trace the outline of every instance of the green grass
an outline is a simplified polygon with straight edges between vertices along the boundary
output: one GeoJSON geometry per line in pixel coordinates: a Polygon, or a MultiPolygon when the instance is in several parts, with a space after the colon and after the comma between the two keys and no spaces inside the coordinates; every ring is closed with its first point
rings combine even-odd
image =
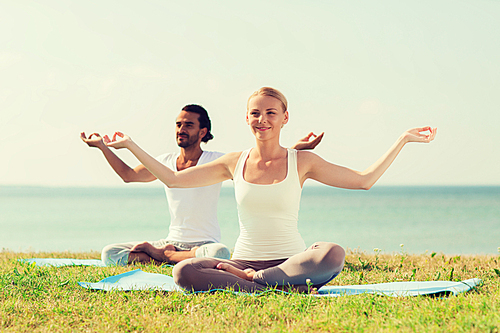
{"type": "Polygon", "coordinates": [[[380,332],[389,331],[432,332],[437,331],[476,332],[500,332],[500,257],[492,255],[462,256],[452,256],[430,253],[420,255],[396,254],[371,254],[351,252],[347,257],[344,271],[329,284],[338,285],[409,281],[450,280],[457,281],[473,278],[483,279],[484,285],[467,293],[445,298],[417,297],[396,298],[368,295],[331,298],[317,298],[294,294],[290,295],[272,292],[256,297],[242,297],[227,293],[186,295],[179,293],[167,293],[155,291],[135,292],[102,292],[90,291],[78,286],[77,281],[96,282],[106,277],[139,268],[147,272],[171,274],[171,268],[146,265],[138,265],[131,267],[80,267],[42,268],[18,262],[18,258],[43,257],[68,257],[84,259],[99,259],[99,253],[15,253],[3,250],[0,254],[0,331],[200,331],[209,332],[232,331],[238,332],[271,331],[301,331],[380,332]]]}

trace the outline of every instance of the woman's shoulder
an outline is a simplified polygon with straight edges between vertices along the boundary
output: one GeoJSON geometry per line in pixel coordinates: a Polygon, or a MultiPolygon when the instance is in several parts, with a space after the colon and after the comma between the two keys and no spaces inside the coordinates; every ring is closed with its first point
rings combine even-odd
{"type": "Polygon", "coordinates": [[[225,156],[227,156],[229,158],[239,158],[239,156],[245,151],[238,151],[236,152],[231,152],[224,155],[225,156]]]}
{"type": "Polygon", "coordinates": [[[240,158],[240,157],[244,151],[241,151],[237,152],[231,152],[226,154],[222,157],[220,159],[223,164],[227,167],[230,172],[232,176],[232,179],[234,179],[234,175],[236,167],[240,158]]]}
{"type": "Polygon", "coordinates": [[[305,161],[308,160],[314,160],[321,157],[318,156],[318,155],[310,151],[300,150],[296,150],[297,158],[305,161]]]}
{"type": "Polygon", "coordinates": [[[237,162],[243,152],[244,151],[241,151],[237,152],[233,152],[227,153],[218,159],[225,162],[226,164],[235,163],[237,162]]]}
{"type": "Polygon", "coordinates": [[[320,157],[320,156],[313,152],[302,150],[298,150],[297,153],[297,161],[298,165],[303,166],[311,166],[323,161],[324,161],[324,159],[320,157]]]}

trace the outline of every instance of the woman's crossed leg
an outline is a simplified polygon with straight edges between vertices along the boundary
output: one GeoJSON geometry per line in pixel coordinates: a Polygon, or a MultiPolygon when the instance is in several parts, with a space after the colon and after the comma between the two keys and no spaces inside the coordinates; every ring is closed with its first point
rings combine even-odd
{"type": "Polygon", "coordinates": [[[231,288],[237,291],[246,291],[253,292],[263,290],[268,287],[289,287],[303,291],[309,290],[311,286],[317,288],[321,287],[338,275],[343,268],[345,256],[344,249],[335,243],[317,242],[303,252],[284,260],[260,261],[226,260],[211,258],[196,258],[183,261],[175,266],[173,272],[175,283],[188,290],[203,291],[220,288],[231,288]]]}

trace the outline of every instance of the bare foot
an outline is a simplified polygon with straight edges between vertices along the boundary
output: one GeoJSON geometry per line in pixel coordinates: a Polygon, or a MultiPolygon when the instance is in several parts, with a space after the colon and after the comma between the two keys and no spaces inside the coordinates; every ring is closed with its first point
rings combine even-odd
{"type": "Polygon", "coordinates": [[[154,247],[148,242],[144,242],[142,243],[136,244],[131,250],[130,252],[141,252],[148,253],[151,247],[154,247]]]}
{"type": "Polygon", "coordinates": [[[216,268],[220,270],[223,270],[249,281],[253,281],[253,277],[255,273],[255,270],[249,268],[244,270],[241,270],[227,263],[224,263],[220,262],[222,263],[217,264],[216,268]]]}
{"type": "Polygon", "coordinates": [[[156,261],[163,262],[169,261],[168,258],[167,253],[170,252],[175,252],[176,250],[175,246],[174,246],[170,244],[163,246],[165,247],[158,248],[154,246],[148,242],[144,242],[134,246],[131,250],[131,252],[143,252],[147,254],[156,261]]]}
{"type": "Polygon", "coordinates": [[[163,254],[165,258],[165,261],[171,263],[177,263],[183,260],[196,257],[196,250],[200,247],[194,247],[190,250],[178,250],[172,245],[165,245],[167,246],[160,248],[163,250],[163,254]]]}

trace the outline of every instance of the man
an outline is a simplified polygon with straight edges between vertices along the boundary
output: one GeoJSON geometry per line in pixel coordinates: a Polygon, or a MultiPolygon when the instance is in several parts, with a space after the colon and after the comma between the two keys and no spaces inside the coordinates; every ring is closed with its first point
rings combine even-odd
{"type": "MultiPolygon", "coordinates": [[[[220,242],[220,229],[217,219],[217,204],[220,192],[221,183],[213,185],[204,187],[187,189],[165,188],[171,219],[168,235],[166,239],[150,242],[133,242],[109,245],[104,248],[101,255],[103,262],[109,265],[114,264],[124,266],[133,262],[176,263],[189,258],[198,257],[213,257],[225,259],[230,259],[230,250],[220,242]]],[[[172,170],[180,171],[190,167],[207,163],[220,157],[223,153],[205,151],[201,150],[201,142],[207,142],[214,137],[210,132],[211,124],[207,111],[199,105],[186,105],[176,119],[176,140],[181,152],[164,154],[156,158],[172,170]]],[[[142,164],[133,169],[126,164],[107,147],[106,143],[110,141],[107,136],[101,137],[98,133],[93,133],[87,138],[85,133],[81,133],[81,139],[91,147],[95,147],[101,150],[108,162],[117,174],[126,182],[150,182],[157,179],[142,164]]],[[[323,134],[316,136],[312,132],[295,144],[294,149],[312,149],[321,141],[323,134]],[[309,141],[314,136],[313,140],[309,141]]]]}

